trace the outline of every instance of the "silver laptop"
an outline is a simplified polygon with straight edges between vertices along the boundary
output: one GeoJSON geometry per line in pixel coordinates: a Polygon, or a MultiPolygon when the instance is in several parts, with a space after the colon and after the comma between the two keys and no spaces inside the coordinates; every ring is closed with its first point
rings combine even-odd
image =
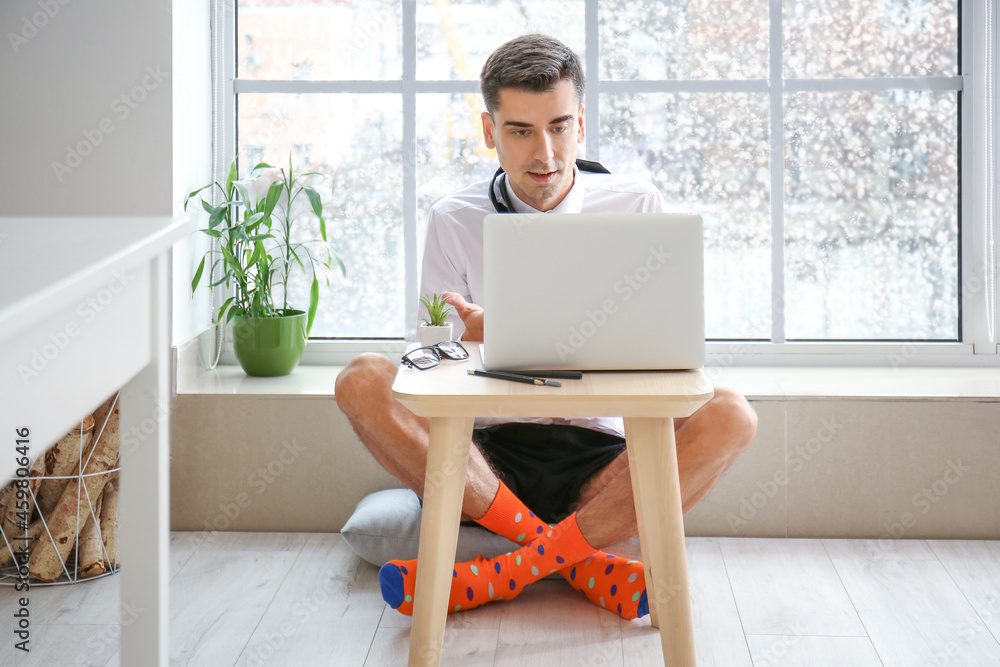
{"type": "Polygon", "coordinates": [[[689,369],[701,367],[705,361],[702,216],[691,214],[632,213],[628,214],[494,214],[486,217],[484,232],[484,367],[496,370],[586,370],[689,369]]]}

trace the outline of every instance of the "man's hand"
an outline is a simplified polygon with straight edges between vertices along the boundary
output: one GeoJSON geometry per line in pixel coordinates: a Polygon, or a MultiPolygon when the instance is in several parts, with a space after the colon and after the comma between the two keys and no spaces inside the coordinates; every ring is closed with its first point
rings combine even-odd
{"type": "Polygon", "coordinates": [[[461,338],[466,341],[483,341],[483,329],[484,313],[483,308],[475,304],[468,303],[461,295],[451,292],[444,292],[442,295],[450,305],[454,307],[456,312],[461,319],[465,327],[465,332],[461,338]]]}

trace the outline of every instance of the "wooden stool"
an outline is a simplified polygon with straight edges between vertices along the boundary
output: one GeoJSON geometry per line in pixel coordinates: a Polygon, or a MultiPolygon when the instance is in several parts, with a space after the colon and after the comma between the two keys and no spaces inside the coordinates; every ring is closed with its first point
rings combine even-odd
{"type": "Polygon", "coordinates": [[[425,371],[401,368],[393,384],[393,395],[412,411],[431,420],[416,581],[409,658],[409,666],[437,666],[440,662],[474,418],[478,416],[555,417],[573,418],[621,415],[624,420],[652,626],[660,628],[665,666],[692,667],[696,666],[673,417],[687,417],[713,397],[713,388],[701,371],[587,372],[582,380],[564,380],[561,387],[544,387],[467,375],[467,370],[482,367],[478,345],[469,345],[470,359],[461,362],[444,360],[438,367],[425,371]]]}

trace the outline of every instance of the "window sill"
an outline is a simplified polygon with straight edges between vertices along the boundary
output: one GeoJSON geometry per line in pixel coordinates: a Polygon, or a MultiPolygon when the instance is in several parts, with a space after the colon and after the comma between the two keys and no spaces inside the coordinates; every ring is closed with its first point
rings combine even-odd
{"type": "MultiPolygon", "coordinates": [[[[753,401],[806,400],[962,400],[980,402],[1000,402],[1000,370],[994,367],[936,367],[806,366],[748,366],[724,365],[724,359],[710,357],[705,372],[714,385],[734,388],[753,401]]],[[[304,362],[289,376],[274,378],[247,377],[237,364],[223,362],[213,370],[204,370],[206,365],[200,360],[207,357],[199,348],[199,340],[175,350],[177,393],[181,395],[232,395],[289,397],[296,396],[333,397],[335,380],[343,365],[304,362]]]]}
{"type": "Polygon", "coordinates": [[[964,400],[978,402],[1000,402],[1000,372],[995,368],[889,368],[849,366],[837,367],[822,366],[810,367],[730,367],[706,366],[705,371],[714,385],[733,387],[752,400],[841,400],[848,399],[871,400],[964,400]]]}

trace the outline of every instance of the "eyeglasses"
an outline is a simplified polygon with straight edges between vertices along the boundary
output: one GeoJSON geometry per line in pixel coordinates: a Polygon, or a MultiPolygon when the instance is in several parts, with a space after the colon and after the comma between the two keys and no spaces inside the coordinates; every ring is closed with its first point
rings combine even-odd
{"type": "Polygon", "coordinates": [[[402,357],[402,363],[407,367],[425,370],[435,367],[440,363],[442,357],[453,360],[463,360],[468,358],[469,354],[463,346],[457,341],[444,341],[435,345],[425,347],[421,347],[411,351],[402,357]]]}

